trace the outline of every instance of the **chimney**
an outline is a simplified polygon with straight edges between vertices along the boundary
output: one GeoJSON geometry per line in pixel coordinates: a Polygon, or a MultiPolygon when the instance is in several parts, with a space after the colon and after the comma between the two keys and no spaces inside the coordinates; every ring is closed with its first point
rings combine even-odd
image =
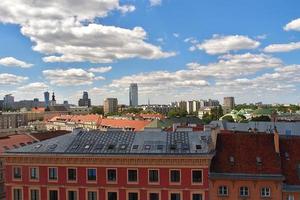
{"type": "Polygon", "coordinates": [[[274,130],[274,144],[276,153],[279,154],[280,153],[279,146],[279,134],[275,125],[274,130]]]}
{"type": "Polygon", "coordinates": [[[220,132],[220,128],[218,127],[213,127],[212,129],[211,127],[211,132],[212,146],[213,149],[216,149],[217,137],[220,132]]]}

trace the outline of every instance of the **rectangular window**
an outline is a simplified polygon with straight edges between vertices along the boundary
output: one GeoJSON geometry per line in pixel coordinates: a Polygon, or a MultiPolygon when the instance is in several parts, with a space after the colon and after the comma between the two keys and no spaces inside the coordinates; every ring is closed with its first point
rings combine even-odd
{"type": "Polygon", "coordinates": [[[88,195],[87,193],[88,199],[86,200],[97,200],[97,192],[93,191],[88,191],[88,195]]]}
{"type": "Polygon", "coordinates": [[[77,200],[77,192],[75,191],[68,191],[68,200],[77,200]]]}
{"type": "Polygon", "coordinates": [[[170,197],[171,199],[169,200],[181,200],[181,196],[180,193],[171,193],[170,197]]]}
{"type": "Polygon", "coordinates": [[[14,167],[13,170],[13,175],[14,179],[21,179],[21,175],[22,177],[21,172],[21,167],[14,167]]]}
{"type": "Polygon", "coordinates": [[[180,170],[171,170],[170,174],[171,178],[171,182],[175,183],[179,183],[180,181],[180,170]]]}
{"type": "Polygon", "coordinates": [[[138,193],[134,192],[129,192],[128,195],[128,200],[138,200],[138,193]]]}
{"type": "Polygon", "coordinates": [[[57,168],[48,168],[49,174],[49,178],[48,176],[49,180],[57,180],[58,176],[57,178],[57,168]]]}
{"type": "Polygon", "coordinates": [[[219,186],[218,191],[218,195],[221,196],[228,196],[228,187],[226,186],[219,186]]]}
{"type": "Polygon", "coordinates": [[[76,181],[77,179],[77,170],[74,168],[68,168],[67,172],[68,170],[68,181],[76,181]]]}
{"type": "Polygon", "coordinates": [[[117,174],[116,169],[108,169],[107,172],[107,181],[110,182],[116,182],[117,178],[117,174]]]}
{"type": "Polygon", "coordinates": [[[149,193],[149,200],[159,200],[159,193],[149,193]]]}
{"type": "Polygon", "coordinates": [[[264,187],[262,188],[261,189],[261,197],[270,197],[271,195],[271,191],[269,187],[264,187]]]}
{"type": "Polygon", "coordinates": [[[128,182],[137,182],[138,178],[138,174],[137,170],[128,170],[128,182]]]}
{"type": "Polygon", "coordinates": [[[287,196],[287,200],[294,200],[294,195],[290,194],[287,196]]]}
{"type": "Polygon", "coordinates": [[[193,170],[192,173],[192,182],[195,183],[202,183],[202,170],[193,170]]]}
{"type": "Polygon", "coordinates": [[[149,170],[149,177],[148,178],[150,183],[155,183],[159,181],[159,174],[158,170],[149,170]]]}
{"type": "Polygon", "coordinates": [[[58,191],[56,190],[49,190],[49,200],[58,200],[58,191]]]}
{"type": "Polygon", "coordinates": [[[96,169],[94,168],[88,168],[87,171],[87,175],[88,181],[96,181],[96,169]]]}
{"type": "Polygon", "coordinates": [[[13,189],[13,200],[22,200],[23,199],[22,196],[23,198],[22,191],[21,189],[20,189],[13,189]]]}
{"type": "Polygon", "coordinates": [[[31,189],[30,192],[30,200],[39,200],[39,190],[35,189],[31,189]]]}
{"type": "Polygon", "coordinates": [[[38,180],[39,179],[39,175],[38,168],[34,167],[33,167],[31,168],[30,169],[30,179],[33,180],[38,180]]]}
{"type": "Polygon", "coordinates": [[[203,200],[203,198],[202,194],[194,194],[196,193],[192,194],[192,200],[203,200]]]}
{"type": "Polygon", "coordinates": [[[248,187],[240,187],[240,196],[243,197],[249,196],[249,191],[248,187]]]}
{"type": "Polygon", "coordinates": [[[108,199],[106,200],[117,200],[117,192],[108,192],[107,195],[108,199]]]}

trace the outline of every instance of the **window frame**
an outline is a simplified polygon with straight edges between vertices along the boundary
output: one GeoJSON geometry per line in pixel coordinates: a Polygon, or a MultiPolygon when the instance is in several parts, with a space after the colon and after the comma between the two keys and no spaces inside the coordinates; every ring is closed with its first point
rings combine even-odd
{"type": "Polygon", "coordinates": [[[229,190],[228,186],[224,185],[220,185],[219,187],[218,185],[218,196],[224,197],[229,196],[229,190]],[[224,192],[224,191],[226,191],[226,195],[224,192]],[[226,190],[223,189],[227,188],[226,189],[226,190]],[[220,192],[221,190],[222,192],[220,192]]]}
{"type": "Polygon", "coordinates": [[[29,200],[31,200],[32,197],[31,192],[33,190],[37,190],[38,192],[38,196],[39,200],[41,200],[41,189],[39,188],[29,187],[28,190],[29,200]]]}
{"type": "Polygon", "coordinates": [[[96,189],[87,189],[86,192],[86,200],[90,200],[88,198],[88,193],[91,192],[95,192],[96,194],[96,200],[100,199],[99,198],[99,191],[96,189]]]}
{"type": "Polygon", "coordinates": [[[261,193],[260,194],[262,198],[266,198],[271,197],[271,188],[269,187],[262,187],[261,189],[261,193]],[[266,195],[266,193],[267,192],[263,190],[268,189],[268,195],[266,195]],[[264,192],[265,194],[263,194],[264,192]]]}
{"type": "Polygon", "coordinates": [[[48,173],[47,171],[48,175],[48,181],[51,182],[58,182],[58,167],[48,167],[48,171],[47,169],[48,173]],[[56,173],[56,179],[51,179],[50,176],[50,169],[55,169],[56,173]]]}
{"type": "Polygon", "coordinates": [[[13,181],[22,181],[23,176],[22,175],[22,167],[20,166],[13,166],[12,171],[12,177],[13,181]],[[20,169],[20,178],[16,178],[15,175],[15,169],[20,169]]]}
{"type": "Polygon", "coordinates": [[[136,168],[128,168],[127,171],[127,184],[138,184],[139,182],[139,170],[136,168]],[[137,181],[130,181],[129,178],[129,171],[135,171],[137,172],[136,177],[137,175],[136,180],[137,181]]]}
{"type": "Polygon", "coordinates": [[[50,200],[50,191],[56,191],[57,193],[58,200],[60,199],[60,193],[59,188],[47,188],[47,200],[50,200]]]}
{"type": "Polygon", "coordinates": [[[97,168],[86,168],[86,182],[89,183],[97,183],[97,168]],[[89,173],[88,173],[90,169],[96,170],[95,171],[95,180],[89,180],[89,173]]]}
{"type": "Polygon", "coordinates": [[[106,182],[109,184],[116,184],[118,181],[118,172],[117,168],[107,168],[106,171],[106,182]],[[114,170],[115,172],[115,181],[109,180],[109,172],[108,174],[109,170],[114,170]]]}
{"type": "Polygon", "coordinates": [[[180,200],[183,200],[183,195],[182,191],[171,190],[170,192],[169,190],[168,200],[173,200],[171,199],[172,195],[173,194],[179,194],[180,196],[180,200]]]}
{"type": "Polygon", "coordinates": [[[181,184],[181,180],[182,176],[181,169],[170,169],[169,172],[169,183],[173,185],[180,185],[181,184]],[[176,182],[172,181],[172,171],[179,171],[179,181],[178,182],[174,181],[176,182]]]}
{"type": "Polygon", "coordinates": [[[203,169],[192,169],[191,172],[191,181],[192,185],[203,185],[203,169]],[[195,172],[196,171],[200,171],[201,173],[201,182],[194,182],[193,172],[195,172]]]}
{"type": "Polygon", "coordinates": [[[108,194],[111,193],[116,193],[116,199],[118,200],[119,198],[119,191],[117,190],[106,190],[105,192],[105,196],[106,196],[105,200],[108,200],[108,194]]]}
{"type": "Polygon", "coordinates": [[[32,181],[36,182],[39,181],[40,177],[39,171],[40,173],[39,167],[29,167],[29,180],[32,181]],[[32,173],[31,174],[32,170],[32,169],[36,169],[37,178],[32,178],[32,175],[31,177],[32,173]]]}
{"type": "Polygon", "coordinates": [[[77,183],[78,179],[78,171],[76,167],[68,167],[66,170],[67,174],[66,172],[67,176],[67,182],[70,183],[77,183]],[[75,180],[70,180],[69,177],[69,169],[75,170],[75,180]]]}
{"type": "Polygon", "coordinates": [[[159,200],[161,200],[161,191],[157,190],[148,190],[147,193],[147,200],[152,200],[150,198],[150,194],[153,193],[157,193],[159,197],[159,200]]]}
{"type": "Polygon", "coordinates": [[[193,196],[194,194],[198,194],[202,195],[202,200],[206,199],[205,198],[205,194],[203,192],[199,191],[192,191],[190,194],[190,196],[191,200],[193,200],[193,196]]]}
{"type": "Polygon", "coordinates": [[[148,184],[152,185],[156,185],[160,184],[160,170],[155,168],[151,169],[153,168],[149,169],[148,170],[148,184]],[[155,181],[150,181],[150,171],[157,171],[157,179],[159,180],[155,181]]]}
{"type": "Polygon", "coordinates": [[[24,192],[22,187],[12,187],[11,191],[12,195],[12,200],[15,200],[14,191],[16,190],[20,190],[21,192],[21,199],[19,200],[24,200],[24,192]]]}
{"type": "Polygon", "coordinates": [[[76,199],[74,200],[79,200],[79,193],[78,189],[74,189],[70,188],[71,189],[67,189],[66,192],[66,200],[69,200],[70,194],[69,196],[69,192],[76,192],[76,199]]]}
{"type": "Polygon", "coordinates": [[[140,194],[139,190],[127,190],[126,193],[126,200],[131,200],[129,198],[129,194],[132,193],[136,193],[137,195],[137,200],[140,200],[140,194]]]}
{"type": "Polygon", "coordinates": [[[250,190],[248,186],[243,186],[239,187],[239,196],[242,197],[249,197],[250,195],[250,190]],[[247,190],[247,194],[242,194],[243,191],[245,193],[247,190]]]}

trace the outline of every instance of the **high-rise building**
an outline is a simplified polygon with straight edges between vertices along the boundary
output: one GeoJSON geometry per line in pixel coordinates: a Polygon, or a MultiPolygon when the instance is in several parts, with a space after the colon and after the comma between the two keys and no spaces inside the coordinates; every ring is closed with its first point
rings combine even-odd
{"type": "Polygon", "coordinates": [[[104,106],[103,110],[104,108],[104,112],[105,114],[112,113],[116,113],[118,110],[118,102],[117,98],[106,98],[104,101],[103,106],[104,106]]]}
{"type": "Polygon", "coordinates": [[[83,92],[83,96],[80,100],[79,98],[78,105],[79,106],[83,106],[90,107],[91,105],[91,99],[89,99],[88,94],[88,92],[86,91],[83,92]]]}
{"type": "Polygon", "coordinates": [[[44,97],[45,107],[48,107],[49,105],[50,99],[50,95],[48,91],[47,91],[45,92],[44,93],[44,97]]]}
{"type": "Polygon", "coordinates": [[[13,108],[14,106],[14,96],[11,95],[13,94],[8,94],[4,96],[3,105],[4,108],[13,108]]]}
{"type": "Polygon", "coordinates": [[[228,113],[231,112],[231,111],[234,107],[235,106],[235,102],[234,97],[224,97],[223,108],[224,113],[228,113]]]}
{"type": "Polygon", "coordinates": [[[187,101],[187,106],[186,110],[190,115],[193,111],[193,101],[187,101]]]}
{"type": "Polygon", "coordinates": [[[129,93],[129,106],[133,107],[137,107],[138,105],[138,87],[137,83],[132,83],[130,84],[129,93]]]}

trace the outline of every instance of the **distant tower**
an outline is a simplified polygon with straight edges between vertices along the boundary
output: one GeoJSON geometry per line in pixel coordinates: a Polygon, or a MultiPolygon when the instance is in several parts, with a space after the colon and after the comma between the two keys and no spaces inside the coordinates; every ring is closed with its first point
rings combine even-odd
{"type": "Polygon", "coordinates": [[[118,112],[118,102],[117,98],[106,98],[104,101],[103,105],[104,109],[104,113],[106,114],[110,113],[114,113],[118,112]]]}
{"type": "Polygon", "coordinates": [[[129,89],[129,106],[133,107],[137,107],[138,105],[138,87],[137,83],[131,83],[129,89]]]}
{"type": "Polygon", "coordinates": [[[91,105],[91,99],[88,98],[88,92],[84,91],[83,94],[83,98],[81,99],[79,99],[78,104],[80,106],[85,106],[90,107],[91,105]]]}
{"type": "Polygon", "coordinates": [[[51,106],[55,106],[56,105],[56,101],[54,91],[52,94],[51,106]]]}
{"type": "Polygon", "coordinates": [[[228,113],[231,112],[231,111],[234,107],[235,106],[235,102],[234,97],[224,97],[223,108],[224,113],[228,113]]]}
{"type": "Polygon", "coordinates": [[[44,93],[44,97],[45,107],[48,107],[49,105],[50,99],[50,95],[48,91],[47,91],[45,92],[44,93]]]}

